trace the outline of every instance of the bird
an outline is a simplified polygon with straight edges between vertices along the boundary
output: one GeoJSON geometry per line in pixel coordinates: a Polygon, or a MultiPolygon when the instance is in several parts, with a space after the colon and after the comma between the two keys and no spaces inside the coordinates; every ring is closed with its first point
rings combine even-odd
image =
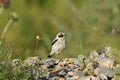
{"type": "Polygon", "coordinates": [[[66,45],[66,39],[65,38],[66,34],[63,32],[59,32],[56,36],[54,40],[52,41],[50,54],[49,53],[48,58],[52,57],[53,54],[59,54],[65,49],[66,45]]]}

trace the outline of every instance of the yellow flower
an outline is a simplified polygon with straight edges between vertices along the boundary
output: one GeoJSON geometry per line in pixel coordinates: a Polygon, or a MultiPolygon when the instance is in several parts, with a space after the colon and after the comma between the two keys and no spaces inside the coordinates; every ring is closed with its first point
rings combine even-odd
{"type": "Polygon", "coordinates": [[[36,39],[39,40],[41,39],[40,36],[36,36],[36,39]]]}

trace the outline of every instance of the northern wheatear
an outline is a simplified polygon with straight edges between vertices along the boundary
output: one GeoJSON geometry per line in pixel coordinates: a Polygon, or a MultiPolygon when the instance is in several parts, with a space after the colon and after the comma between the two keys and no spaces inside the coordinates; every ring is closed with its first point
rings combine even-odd
{"type": "Polygon", "coordinates": [[[64,50],[66,45],[66,41],[65,38],[66,34],[62,32],[59,32],[56,36],[52,43],[51,47],[51,51],[49,55],[47,56],[50,57],[55,53],[55,54],[59,54],[64,50]]]}

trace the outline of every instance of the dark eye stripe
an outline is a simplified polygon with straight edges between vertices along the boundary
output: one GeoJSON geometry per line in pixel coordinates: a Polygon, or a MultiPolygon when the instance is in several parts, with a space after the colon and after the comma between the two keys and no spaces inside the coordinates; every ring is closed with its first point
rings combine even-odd
{"type": "Polygon", "coordinates": [[[58,35],[58,37],[63,37],[65,35],[58,35]]]}

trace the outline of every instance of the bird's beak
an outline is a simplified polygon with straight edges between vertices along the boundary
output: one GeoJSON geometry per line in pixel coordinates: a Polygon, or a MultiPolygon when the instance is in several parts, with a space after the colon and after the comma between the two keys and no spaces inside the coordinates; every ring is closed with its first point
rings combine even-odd
{"type": "Polygon", "coordinates": [[[63,36],[68,36],[66,34],[63,36]]]}

